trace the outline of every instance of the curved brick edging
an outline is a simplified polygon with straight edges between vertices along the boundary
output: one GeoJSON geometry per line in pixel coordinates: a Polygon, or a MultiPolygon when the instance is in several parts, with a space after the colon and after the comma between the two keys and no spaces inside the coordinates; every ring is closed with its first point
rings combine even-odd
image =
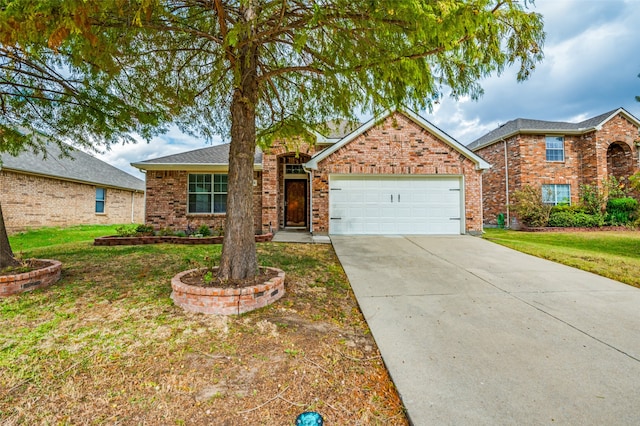
{"type": "MultiPolygon", "coordinates": [[[[94,246],[136,245],[155,244],[165,243],[172,244],[196,245],[209,244],[222,244],[224,237],[220,236],[212,237],[189,237],[167,236],[137,236],[129,237],[107,236],[94,239],[94,246]]],[[[272,233],[256,235],[255,242],[266,242],[271,241],[273,237],[272,233]]]]}
{"type": "Polygon", "coordinates": [[[284,283],[286,274],[281,269],[266,267],[267,270],[275,271],[279,274],[263,284],[259,285],[241,288],[208,288],[189,285],[182,282],[181,278],[189,273],[199,271],[195,269],[184,271],[173,277],[171,281],[172,291],[171,297],[175,304],[190,312],[224,315],[242,314],[268,305],[282,297],[285,293],[284,283]]]}
{"type": "Polygon", "coordinates": [[[39,261],[52,263],[51,265],[43,268],[28,272],[12,275],[6,275],[0,276],[0,297],[5,297],[40,288],[46,287],[60,280],[62,264],[60,261],[47,259],[35,259],[39,261]]]}

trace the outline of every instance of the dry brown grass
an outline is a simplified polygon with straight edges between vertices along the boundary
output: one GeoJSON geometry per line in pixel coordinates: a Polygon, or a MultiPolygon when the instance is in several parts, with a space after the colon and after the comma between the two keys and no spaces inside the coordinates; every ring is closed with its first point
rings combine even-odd
{"type": "Polygon", "coordinates": [[[403,408],[333,250],[330,245],[292,245],[269,243],[259,245],[260,262],[286,270],[286,295],[272,306],[243,315],[229,317],[189,314],[174,306],[169,298],[171,276],[204,258],[219,255],[219,247],[93,247],[86,243],[74,243],[32,250],[29,255],[63,261],[63,280],[48,289],[0,300],[0,424],[77,424],[292,425],[298,413],[307,410],[319,411],[330,425],[407,425],[403,408]]]}

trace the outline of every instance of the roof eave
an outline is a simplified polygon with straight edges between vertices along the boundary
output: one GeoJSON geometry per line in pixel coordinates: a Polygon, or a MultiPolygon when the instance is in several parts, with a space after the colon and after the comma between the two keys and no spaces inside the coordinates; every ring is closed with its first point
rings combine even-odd
{"type": "MultiPolygon", "coordinates": [[[[190,163],[147,163],[142,162],[138,163],[130,163],[130,165],[144,171],[165,171],[163,170],[174,171],[182,170],[189,171],[228,171],[229,167],[228,163],[212,163],[208,164],[190,163]]],[[[262,171],[263,169],[262,164],[254,163],[254,171],[262,171]]]]}
{"type": "Polygon", "coordinates": [[[571,129],[520,129],[506,134],[479,145],[471,148],[473,152],[520,134],[537,135],[580,135],[595,131],[600,130],[601,126],[592,126],[592,127],[569,130],[571,129]]]}
{"type": "Polygon", "coordinates": [[[62,181],[69,182],[115,189],[144,193],[146,190],[136,188],[117,185],[107,183],[62,177],[58,175],[54,175],[42,173],[36,173],[24,170],[8,167],[0,167],[0,170],[4,170],[9,171],[14,173],[18,173],[31,176],[35,176],[58,180],[62,181]]]}

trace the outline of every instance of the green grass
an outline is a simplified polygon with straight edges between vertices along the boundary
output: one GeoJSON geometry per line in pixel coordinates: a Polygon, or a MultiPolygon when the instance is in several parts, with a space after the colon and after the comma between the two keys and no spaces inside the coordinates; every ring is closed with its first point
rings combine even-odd
{"type": "Polygon", "coordinates": [[[32,229],[9,236],[10,243],[15,254],[18,255],[19,253],[37,248],[69,243],[92,241],[94,238],[103,236],[116,235],[116,228],[122,225],[84,225],[65,228],[51,227],[32,229]]]}
{"type": "Polygon", "coordinates": [[[640,288],[640,232],[636,231],[606,232],[546,232],[534,233],[486,228],[484,238],[519,251],[598,274],[640,288]]]}

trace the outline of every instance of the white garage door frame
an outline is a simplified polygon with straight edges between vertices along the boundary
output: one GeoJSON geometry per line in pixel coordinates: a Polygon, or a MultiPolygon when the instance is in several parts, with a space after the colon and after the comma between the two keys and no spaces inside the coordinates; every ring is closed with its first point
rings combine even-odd
{"type": "Polygon", "coordinates": [[[353,174],[329,174],[329,234],[338,235],[457,235],[465,233],[465,184],[463,175],[389,175],[353,174]]]}

